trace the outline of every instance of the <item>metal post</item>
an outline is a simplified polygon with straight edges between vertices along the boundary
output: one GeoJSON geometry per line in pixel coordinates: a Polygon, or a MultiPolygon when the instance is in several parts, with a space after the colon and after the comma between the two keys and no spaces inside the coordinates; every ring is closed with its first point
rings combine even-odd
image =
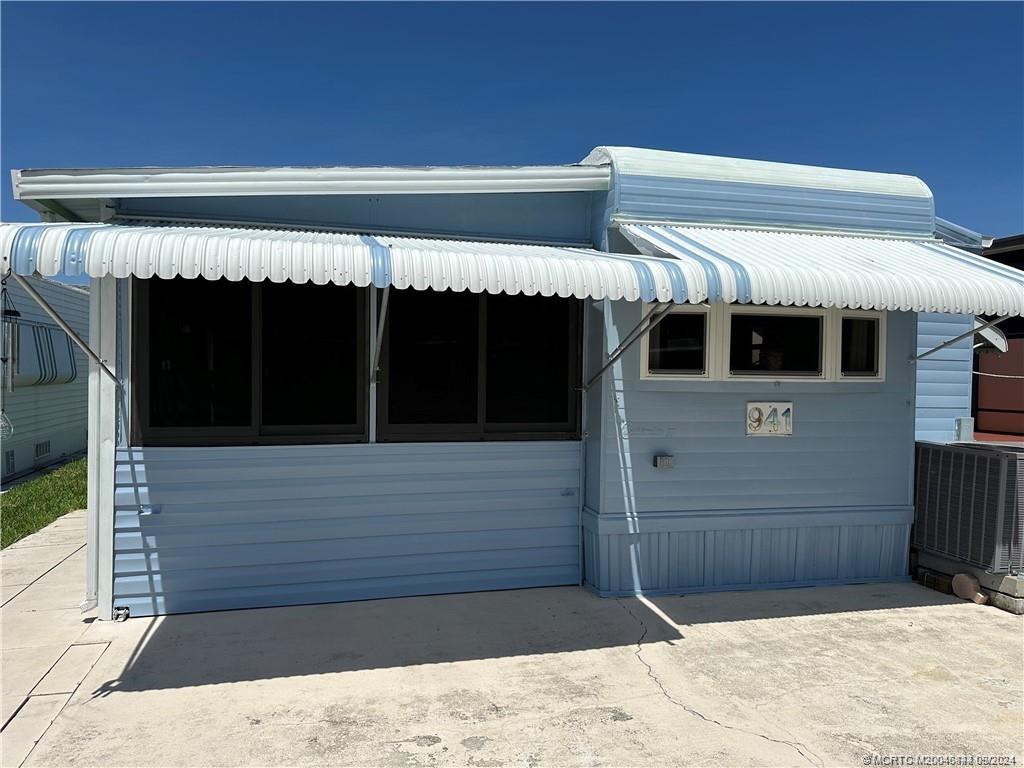
{"type": "Polygon", "coordinates": [[[381,305],[379,315],[377,319],[376,335],[371,363],[370,379],[372,383],[376,384],[378,377],[378,373],[383,336],[387,315],[390,286],[386,286],[383,290],[381,298],[381,305]]]}
{"type": "Polygon", "coordinates": [[[992,327],[1006,320],[1010,316],[1003,316],[987,322],[982,325],[972,329],[953,338],[919,355],[910,357],[910,362],[916,362],[922,359],[938,352],[954,344],[979,332],[992,327]]]}
{"type": "Polygon", "coordinates": [[[13,272],[11,274],[16,281],[57,324],[68,336],[92,361],[96,363],[103,372],[119,385],[116,375],[107,367],[106,362],[97,355],[75,331],[46,301],[35,289],[25,277],[13,272]]]}

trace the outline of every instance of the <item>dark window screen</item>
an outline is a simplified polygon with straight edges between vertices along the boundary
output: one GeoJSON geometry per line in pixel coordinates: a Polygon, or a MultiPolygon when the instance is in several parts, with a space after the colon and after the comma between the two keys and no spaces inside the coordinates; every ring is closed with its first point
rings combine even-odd
{"type": "Polygon", "coordinates": [[[673,373],[704,374],[706,367],[705,359],[706,337],[706,315],[702,313],[673,313],[658,323],[650,333],[648,363],[649,371],[653,373],[673,373]]]}
{"type": "Polygon", "coordinates": [[[486,296],[487,351],[486,362],[486,422],[496,424],[569,423],[573,381],[569,378],[572,359],[572,346],[575,342],[573,316],[577,309],[574,300],[535,296],[512,296],[503,294],[486,296]]]}
{"type": "Polygon", "coordinates": [[[479,308],[478,295],[468,292],[439,292],[408,290],[392,291],[388,313],[388,424],[475,424],[477,420],[478,314],[479,308]]]}
{"type": "Polygon", "coordinates": [[[878,372],[878,318],[850,318],[842,318],[841,374],[845,376],[876,376],[878,372]]]}
{"type": "Polygon", "coordinates": [[[251,379],[252,347],[252,316],[250,283],[177,278],[172,280],[151,280],[149,286],[149,391],[150,425],[156,427],[246,427],[252,423],[251,379]]]}
{"type": "Polygon", "coordinates": [[[358,289],[353,286],[322,285],[266,282],[261,285],[262,345],[262,425],[267,426],[317,426],[326,430],[331,425],[356,425],[360,385],[358,289]]]}
{"type": "Polygon", "coordinates": [[[822,371],[822,318],[814,316],[752,315],[736,313],[731,316],[730,351],[730,369],[732,373],[749,374],[818,376],[822,371]]]}

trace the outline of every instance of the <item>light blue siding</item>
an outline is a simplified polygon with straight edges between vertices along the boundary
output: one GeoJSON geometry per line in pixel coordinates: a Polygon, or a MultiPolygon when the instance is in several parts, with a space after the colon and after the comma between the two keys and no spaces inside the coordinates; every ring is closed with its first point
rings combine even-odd
{"type": "Polygon", "coordinates": [[[907,572],[908,540],[912,511],[906,507],[841,510],[832,508],[771,512],[757,514],[663,515],[656,519],[641,517],[633,522],[607,520],[588,512],[584,519],[587,585],[604,595],[653,594],[903,579],[907,572]]]}
{"type": "MultiPolygon", "coordinates": [[[[972,395],[973,339],[969,337],[956,344],[919,361],[917,365],[916,435],[919,440],[945,442],[955,439],[955,418],[971,416],[972,395]]],[[[974,316],[929,313],[920,315],[918,323],[917,354],[922,353],[971,329],[974,323],[974,316]]]]}
{"type": "Polygon", "coordinates": [[[379,231],[529,242],[552,242],[589,245],[592,237],[592,212],[596,196],[598,205],[604,205],[605,193],[579,192],[556,193],[485,194],[357,195],[143,198],[118,200],[118,217],[169,217],[254,222],[273,226],[324,227],[362,233],[379,231]]]}
{"type": "MultiPolygon", "coordinates": [[[[914,313],[888,314],[885,382],[792,383],[641,380],[638,348],[634,347],[611,369],[604,383],[600,508],[589,505],[584,518],[585,568],[589,585],[604,594],[770,586],[900,578],[906,575],[906,543],[912,516],[910,480],[913,462],[914,372],[908,360],[915,343],[914,313]],[[782,400],[794,402],[794,436],[785,438],[748,438],[745,433],[745,405],[748,400],[782,400]],[[675,456],[672,470],[655,470],[651,459],[662,452],[675,456]]],[[[614,303],[607,348],[639,320],[640,306],[614,303]]]]}
{"type": "Polygon", "coordinates": [[[116,471],[115,510],[114,605],[129,607],[132,616],[464,591],[573,584],[579,581],[579,442],[544,442],[404,444],[119,449],[116,471]]]}
{"type": "Polygon", "coordinates": [[[734,224],[896,233],[929,236],[933,233],[934,212],[931,198],[736,182],[624,175],[615,174],[614,179],[614,215],[636,219],[713,224],[734,224]]]}

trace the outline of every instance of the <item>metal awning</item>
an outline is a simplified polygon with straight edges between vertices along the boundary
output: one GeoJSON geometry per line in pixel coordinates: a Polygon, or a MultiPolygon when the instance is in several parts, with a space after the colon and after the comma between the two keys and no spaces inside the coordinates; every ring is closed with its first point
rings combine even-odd
{"type": "Polygon", "coordinates": [[[688,301],[718,301],[775,305],[814,306],[985,315],[1024,315],[1024,273],[931,239],[893,238],[817,233],[619,223],[620,232],[643,254],[664,257],[678,264],[685,283],[688,301]]]}
{"type": "Polygon", "coordinates": [[[644,255],[615,254],[580,248],[362,235],[331,232],[188,226],[142,226],[115,224],[0,224],[0,262],[18,274],[159,277],[216,278],[463,291],[675,303],[711,301],[993,315],[1024,315],[1024,273],[933,240],[737,229],[620,224],[621,231],[644,255]]]}
{"type": "Polygon", "coordinates": [[[100,224],[0,224],[0,267],[21,274],[65,275],[206,278],[368,286],[499,293],[658,302],[684,302],[688,298],[676,264],[663,258],[615,254],[579,248],[466,241],[451,241],[324,232],[185,226],[144,226],[100,224]]]}

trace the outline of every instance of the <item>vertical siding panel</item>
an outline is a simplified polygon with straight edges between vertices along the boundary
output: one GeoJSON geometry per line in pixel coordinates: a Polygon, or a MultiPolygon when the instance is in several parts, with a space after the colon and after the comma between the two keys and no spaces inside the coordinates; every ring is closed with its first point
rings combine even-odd
{"type": "MultiPolygon", "coordinates": [[[[971,413],[971,397],[973,358],[972,339],[968,337],[957,344],[918,361],[916,365],[916,436],[918,440],[947,442],[955,439],[955,420],[959,417],[969,417],[971,413]]],[[[918,320],[917,354],[921,354],[971,329],[975,319],[971,316],[930,313],[921,313],[918,320]]]]}

